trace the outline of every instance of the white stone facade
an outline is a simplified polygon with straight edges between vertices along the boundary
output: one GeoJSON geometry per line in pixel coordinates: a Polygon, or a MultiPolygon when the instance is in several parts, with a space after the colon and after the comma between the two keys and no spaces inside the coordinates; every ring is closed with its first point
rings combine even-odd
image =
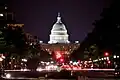
{"type": "Polygon", "coordinates": [[[67,34],[67,30],[65,26],[61,21],[60,13],[59,15],[58,13],[57,22],[53,25],[50,36],[50,41],[48,42],[49,44],[60,43],[70,43],[69,39],[69,35],[67,34]]]}

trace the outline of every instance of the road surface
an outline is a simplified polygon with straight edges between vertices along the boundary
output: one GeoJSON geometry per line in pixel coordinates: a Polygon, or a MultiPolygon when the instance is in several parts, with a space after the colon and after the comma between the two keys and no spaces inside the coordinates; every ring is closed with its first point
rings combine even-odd
{"type": "MultiPolygon", "coordinates": [[[[23,79],[21,80],[25,80],[26,77],[27,79],[28,80],[32,78],[36,78],[41,77],[42,79],[42,80],[46,78],[49,80],[59,80],[57,79],[62,80],[77,80],[78,78],[78,76],[80,76],[80,80],[81,80],[81,77],[85,77],[89,79],[87,80],[117,80],[112,78],[116,78],[114,76],[114,72],[110,72],[108,71],[109,72],[105,71],[107,72],[97,71],[80,71],[71,73],[70,71],[55,72],[41,72],[33,71],[19,72],[9,71],[11,72],[5,72],[11,74],[11,78],[17,78],[13,80],[15,80],[19,79],[19,80],[23,79]]],[[[5,80],[1,78],[0,80],[5,80]]],[[[116,79],[119,80],[120,80],[120,79],[116,79]]],[[[5,79],[5,76],[4,77],[5,79]]]]}

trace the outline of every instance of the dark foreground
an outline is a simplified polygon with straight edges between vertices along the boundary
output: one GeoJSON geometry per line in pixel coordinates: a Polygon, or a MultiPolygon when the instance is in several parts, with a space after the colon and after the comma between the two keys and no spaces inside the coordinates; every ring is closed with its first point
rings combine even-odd
{"type": "MultiPolygon", "coordinates": [[[[7,73],[11,74],[11,78],[13,79],[7,79],[8,80],[13,80],[14,79],[15,80],[19,80],[17,79],[22,80],[35,80],[35,78],[40,78],[40,80],[42,79],[42,80],[46,79],[50,80],[48,79],[53,80],[59,80],[57,79],[62,80],[78,80],[78,76],[79,76],[79,80],[83,79],[81,78],[83,77],[88,79],[89,80],[105,80],[103,79],[108,80],[113,80],[120,79],[120,76],[116,76],[115,77],[114,72],[109,72],[105,71],[107,72],[102,72],[90,71],[86,71],[72,72],[72,73],[69,71],[54,72],[43,72],[31,71],[33,72],[28,71],[26,72],[4,72],[7,73]]],[[[0,80],[6,80],[6,79],[0,78],[0,80]]],[[[84,78],[83,80],[85,80],[84,78]]],[[[4,76],[5,78],[5,75],[4,76]]]]}

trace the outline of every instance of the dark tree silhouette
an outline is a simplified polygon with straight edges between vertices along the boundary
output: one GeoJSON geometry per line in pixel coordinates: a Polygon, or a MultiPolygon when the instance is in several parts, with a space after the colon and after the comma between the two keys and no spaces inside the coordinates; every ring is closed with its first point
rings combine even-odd
{"type": "Polygon", "coordinates": [[[109,7],[111,8],[105,9],[104,9],[101,15],[103,17],[99,20],[97,22],[96,20],[94,24],[95,28],[94,28],[92,33],[96,34],[96,36],[94,36],[96,40],[96,44],[100,47],[99,48],[103,49],[107,49],[112,51],[113,52],[119,51],[118,50],[120,47],[120,37],[119,39],[120,33],[120,17],[119,13],[120,15],[119,9],[120,11],[120,2],[118,0],[114,0],[113,4],[109,7]]]}
{"type": "Polygon", "coordinates": [[[25,39],[25,35],[23,29],[24,28],[18,27],[16,25],[15,29],[13,26],[10,26],[6,28],[5,31],[5,39],[7,43],[7,46],[10,46],[8,48],[8,52],[11,53],[15,53],[21,55],[25,49],[26,47],[25,39]]]}
{"type": "Polygon", "coordinates": [[[39,66],[39,62],[42,61],[50,61],[51,56],[52,57],[47,51],[43,51],[40,47],[39,49],[39,53],[33,56],[28,58],[28,60],[27,65],[29,69],[33,69],[34,70],[39,66]]]}
{"type": "MultiPolygon", "coordinates": [[[[74,51],[75,57],[82,58],[79,56],[82,56],[83,58],[84,54],[85,48],[89,48],[91,45],[96,44],[100,50],[101,51],[107,50],[113,52],[113,53],[116,52],[114,53],[120,52],[120,36],[119,38],[120,34],[120,10],[119,12],[120,8],[120,1],[118,0],[114,0],[110,7],[105,9],[103,9],[103,11],[100,16],[101,16],[101,19],[99,20],[95,20],[94,24],[93,22],[94,27],[93,31],[90,33],[88,35],[81,44],[81,46],[77,49],[79,50],[74,51]]],[[[101,54],[101,52],[98,53],[101,54]]]]}

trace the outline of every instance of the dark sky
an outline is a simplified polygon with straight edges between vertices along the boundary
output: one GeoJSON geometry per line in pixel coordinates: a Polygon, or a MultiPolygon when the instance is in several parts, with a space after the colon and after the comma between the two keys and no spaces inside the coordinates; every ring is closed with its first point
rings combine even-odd
{"type": "Polygon", "coordinates": [[[90,32],[93,28],[92,24],[94,21],[95,20],[100,18],[100,13],[101,13],[103,8],[109,7],[110,3],[110,0],[11,0],[10,4],[9,5],[12,10],[16,13],[16,18],[20,23],[24,23],[25,25],[25,31],[37,36],[42,40],[46,42],[49,40],[49,36],[52,26],[56,20],[57,12],[61,12],[62,17],[63,21],[65,24],[68,30],[68,32],[70,35],[70,40],[75,41],[73,40],[77,40],[81,41],[84,39],[88,32],[90,32]]]}

